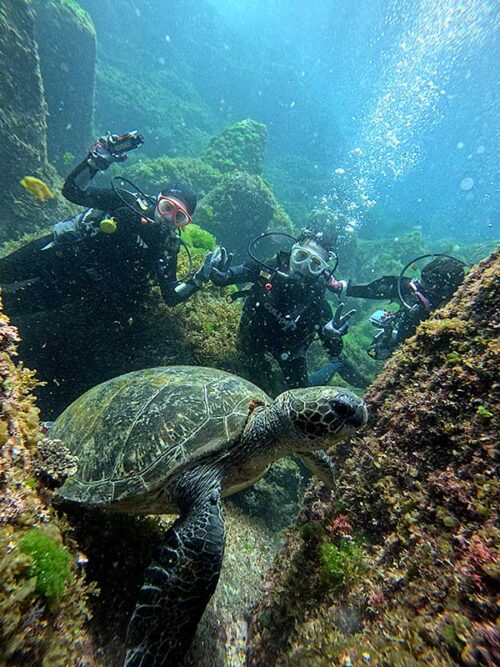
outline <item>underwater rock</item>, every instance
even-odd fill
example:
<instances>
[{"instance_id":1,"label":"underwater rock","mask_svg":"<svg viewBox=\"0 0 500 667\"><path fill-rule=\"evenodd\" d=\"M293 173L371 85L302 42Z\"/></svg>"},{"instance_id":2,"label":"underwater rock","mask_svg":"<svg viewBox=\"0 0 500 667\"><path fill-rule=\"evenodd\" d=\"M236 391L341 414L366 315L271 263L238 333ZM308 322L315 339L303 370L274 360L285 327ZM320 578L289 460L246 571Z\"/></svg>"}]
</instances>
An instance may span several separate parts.
<instances>
[{"instance_id":1,"label":"underwater rock","mask_svg":"<svg viewBox=\"0 0 500 667\"><path fill-rule=\"evenodd\" d=\"M274 462L266 473L263 478L249 488L239 492L232 497L232 502L245 510L247 514L261 522L271 531L278 531L289 525L297 515L302 489L302 479L299 466L289 457Z\"/></svg>"},{"instance_id":2,"label":"underwater rock","mask_svg":"<svg viewBox=\"0 0 500 667\"><path fill-rule=\"evenodd\" d=\"M43 203L21 187L20 181L27 176L41 178L53 192L59 192L61 182L54 169L47 161L47 107L40 67L38 48L34 35L34 14L31 3L26 0L5 0L0 8L0 61L2 65L2 76L0 82L0 96L2 103L0 110L0 130L2 138L2 150L0 154L0 191L4 194L0 203L0 243L48 226L54 219L68 217L74 209L59 195Z\"/></svg>"},{"instance_id":3,"label":"underwater rock","mask_svg":"<svg viewBox=\"0 0 500 667\"><path fill-rule=\"evenodd\" d=\"M218 242L234 253L237 261L243 260L246 256L248 244L260 234L268 230L272 224L277 205L271 190L260 177L244 172L233 172L223 178L222 182L207 194L199 206L196 214L198 224L215 235Z\"/></svg>"},{"instance_id":4,"label":"underwater rock","mask_svg":"<svg viewBox=\"0 0 500 667\"><path fill-rule=\"evenodd\" d=\"M415 336L406 341L388 362L365 398L372 414L368 430L339 451L337 485L332 501L317 484L310 487L296 525L288 531L287 539L264 583L265 595L254 608L249 626L248 666L299 665L326 667L348 658L353 664L388 665L494 665L499 661L496 598L498 591L499 498L498 465L498 334L500 306L500 256L496 253L473 268L449 304L420 325Z\"/></svg>"},{"instance_id":5,"label":"underwater rock","mask_svg":"<svg viewBox=\"0 0 500 667\"><path fill-rule=\"evenodd\" d=\"M181 180L191 185L199 200L222 180L223 175L200 158L188 157L178 157L174 158L164 157L149 159L142 159L125 170L124 175L135 184L148 193L155 193L164 188L168 182ZM196 223L196 211L193 217Z\"/></svg>"},{"instance_id":6,"label":"underwater rock","mask_svg":"<svg viewBox=\"0 0 500 667\"><path fill-rule=\"evenodd\" d=\"M72 157L78 160L92 141L92 130L96 57L96 35L94 26L89 16L80 6L76 0L36 0L33 4L35 11L35 38L37 42L43 86L44 96L48 108L47 123L47 140L49 160L60 167L63 171L67 171Z\"/></svg>"},{"instance_id":7,"label":"underwater rock","mask_svg":"<svg viewBox=\"0 0 500 667\"><path fill-rule=\"evenodd\" d=\"M48 493L35 477L34 459L39 435L38 411L32 393L36 381L33 373L22 366L14 364L18 340L17 332L4 315L0 313L0 554L0 665L100 665L85 625L89 617L88 597L93 594L93 587L85 583L79 562L80 556L66 523L56 516L49 504Z\"/></svg>"},{"instance_id":8,"label":"underwater rock","mask_svg":"<svg viewBox=\"0 0 500 667\"><path fill-rule=\"evenodd\" d=\"M267 128L264 124L248 119L233 124L225 129L219 134L211 138L203 154L205 161L224 174L235 171L243 171L257 176L262 174L267 137Z\"/></svg>"}]
</instances>

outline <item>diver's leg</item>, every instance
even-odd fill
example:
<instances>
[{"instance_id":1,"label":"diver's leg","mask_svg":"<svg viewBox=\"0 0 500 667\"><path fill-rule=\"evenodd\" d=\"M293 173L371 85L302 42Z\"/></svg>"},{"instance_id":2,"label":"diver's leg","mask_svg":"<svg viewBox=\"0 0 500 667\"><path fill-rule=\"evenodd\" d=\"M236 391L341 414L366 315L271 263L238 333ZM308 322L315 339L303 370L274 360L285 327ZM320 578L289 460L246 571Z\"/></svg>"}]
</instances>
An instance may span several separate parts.
<instances>
[{"instance_id":1,"label":"diver's leg","mask_svg":"<svg viewBox=\"0 0 500 667\"><path fill-rule=\"evenodd\" d=\"M168 532L157 556L145 572L145 578L127 633L127 651L125 667L179 666L192 641L199 621L217 585L223 557L225 534L224 521L221 506L220 490L214 488L202 493L179 518Z\"/></svg>"},{"instance_id":2,"label":"diver's leg","mask_svg":"<svg viewBox=\"0 0 500 667\"><path fill-rule=\"evenodd\" d=\"M43 250L41 249L53 240L52 233L30 242L13 252L0 259L0 284L20 282L39 276L51 261L53 256L53 249Z\"/></svg>"},{"instance_id":3,"label":"diver's leg","mask_svg":"<svg viewBox=\"0 0 500 667\"><path fill-rule=\"evenodd\" d=\"M83 297L86 287L77 281L61 280L51 282L36 278L31 280L1 287L0 292L5 313L9 316L17 316L51 310L62 307Z\"/></svg>"},{"instance_id":4,"label":"diver's leg","mask_svg":"<svg viewBox=\"0 0 500 667\"><path fill-rule=\"evenodd\" d=\"M266 352L267 348L266 341L260 336L261 332L258 321L250 321L243 315L240 324L237 342L237 347L242 367L241 374L259 386L265 391L272 394L271 388L273 385L273 376L272 363L266 357Z\"/></svg>"},{"instance_id":5,"label":"diver's leg","mask_svg":"<svg viewBox=\"0 0 500 667\"><path fill-rule=\"evenodd\" d=\"M282 370L287 388L293 388L308 387L308 382L307 363L305 355L298 356L293 358L284 358L283 354L276 354L276 358Z\"/></svg>"},{"instance_id":6,"label":"diver's leg","mask_svg":"<svg viewBox=\"0 0 500 667\"><path fill-rule=\"evenodd\" d=\"M355 387L366 387L370 384L370 380L365 376L359 372L352 362L346 359L343 356L341 357L342 365L337 371L342 378L351 385Z\"/></svg>"}]
</instances>

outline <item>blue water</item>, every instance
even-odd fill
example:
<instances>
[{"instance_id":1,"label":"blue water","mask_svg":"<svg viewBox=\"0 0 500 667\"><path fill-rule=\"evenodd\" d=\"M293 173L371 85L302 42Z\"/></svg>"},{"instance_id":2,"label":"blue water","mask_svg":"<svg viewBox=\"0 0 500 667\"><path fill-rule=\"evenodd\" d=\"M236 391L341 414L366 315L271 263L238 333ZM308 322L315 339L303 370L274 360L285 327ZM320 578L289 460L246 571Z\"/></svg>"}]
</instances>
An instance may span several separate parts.
<instances>
[{"instance_id":1,"label":"blue water","mask_svg":"<svg viewBox=\"0 0 500 667\"><path fill-rule=\"evenodd\" d=\"M364 233L379 234L378 228L391 221L397 226L419 229L428 237L454 236L460 241L477 241L498 236L498 152L500 95L498 81L499 45L498 40L499 4L492 0L363 0L356 2L338 0L307 3L291 0L264 2L214 0L213 4L224 15L228 31L240 30L242 35L273 49L289 62L291 77L283 81L276 99L266 98L267 110L260 109L263 119L271 123L272 138L279 146L291 128L297 154L297 142L308 145L305 152L319 160L327 159L332 172L331 190L324 193L335 207L346 213L354 226L364 228ZM294 120L309 95L318 101L317 117L302 123L302 138ZM311 143L324 147L325 151L311 149Z\"/></svg>"}]
</instances>

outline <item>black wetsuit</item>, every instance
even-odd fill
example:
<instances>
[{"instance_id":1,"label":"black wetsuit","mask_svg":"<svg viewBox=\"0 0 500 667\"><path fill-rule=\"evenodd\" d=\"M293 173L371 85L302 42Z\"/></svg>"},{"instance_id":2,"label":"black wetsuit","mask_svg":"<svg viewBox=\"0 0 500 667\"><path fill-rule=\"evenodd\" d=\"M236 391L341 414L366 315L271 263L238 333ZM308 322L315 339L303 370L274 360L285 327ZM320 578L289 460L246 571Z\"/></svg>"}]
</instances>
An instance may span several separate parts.
<instances>
[{"instance_id":1,"label":"black wetsuit","mask_svg":"<svg viewBox=\"0 0 500 667\"><path fill-rule=\"evenodd\" d=\"M287 387L305 387L309 384L307 367L306 352L317 335L330 356L338 356L342 347L341 339L329 340L323 336L323 327L332 317L331 307L325 298L326 282L323 276L310 283L289 274L288 262L289 256L283 252L276 258L276 265L281 270L269 280L261 276L261 265L249 263L236 266L230 269L223 284L252 283L250 288L238 293L245 298L239 331L241 349L252 363L253 373L256 382L260 384L262 379L259 375L264 367L263 358L265 352L270 352L282 369Z\"/></svg>"},{"instance_id":2,"label":"black wetsuit","mask_svg":"<svg viewBox=\"0 0 500 667\"><path fill-rule=\"evenodd\" d=\"M56 308L83 298L89 291L97 291L110 303L123 305L142 300L149 276L154 276L160 286L164 300L169 305L175 305L189 296L185 291L182 296L176 292L177 257L180 245L180 238L164 224L147 222L146 216L153 219L154 207L150 205L141 216L137 195L123 191L123 195L137 212L127 207L112 188L98 188L88 184L97 172L84 160L66 179L62 192L69 201L92 209L88 216L89 224L81 224L83 213L54 226L54 234L35 241L0 260L0 281L6 313L13 315ZM116 231L108 235L99 230L99 221L112 216L116 222ZM192 293L198 289L193 285Z\"/></svg>"}]
</instances>

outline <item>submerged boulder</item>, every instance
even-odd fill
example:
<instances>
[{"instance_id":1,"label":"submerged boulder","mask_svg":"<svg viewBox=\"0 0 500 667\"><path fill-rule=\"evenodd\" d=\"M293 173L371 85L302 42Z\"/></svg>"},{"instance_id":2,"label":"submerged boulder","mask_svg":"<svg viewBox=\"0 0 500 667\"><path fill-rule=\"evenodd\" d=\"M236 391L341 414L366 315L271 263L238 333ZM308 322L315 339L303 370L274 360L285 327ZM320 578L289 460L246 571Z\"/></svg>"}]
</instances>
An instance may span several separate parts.
<instances>
[{"instance_id":1,"label":"submerged boulder","mask_svg":"<svg viewBox=\"0 0 500 667\"><path fill-rule=\"evenodd\" d=\"M286 216L279 208L271 190L261 178L245 172L233 172L223 178L220 184L212 190L202 201L197 212L197 223L215 235L218 242L235 254L237 260L241 260L246 257L247 248L250 242L260 234L267 231L272 225L274 217L279 213Z\"/></svg>"},{"instance_id":2,"label":"submerged boulder","mask_svg":"<svg viewBox=\"0 0 500 667\"><path fill-rule=\"evenodd\" d=\"M45 99L48 106L47 129L48 156L50 161L66 170L74 158L79 158L92 141L92 129L96 56L96 35L94 26L89 16L75 0L35 0L35 36L37 43Z\"/></svg>"},{"instance_id":3,"label":"submerged boulder","mask_svg":"<svg viewBox=\"0 0 500 667\"><path fill-rule=\"evenodd\" d=\"M496 598L500 575L498 555L499 531L497 511L499 498L498 467L498 345L500 256L496 253L473 269L451 302L418 327L417 333L396 352L365 397L371 411L370 428L339 452L337 486L333 497L317 484L309 489L298 521L273 565L273 572L264 583L266 595L254 608L249 630L248 665L303 665L325 667L334 664L407 665L491 665L499 663Z\"/></svg>"},{"instance_id":4,"label":"submerged boulder","mask_svg":"<svg viewBox=\"0 0 500 667\"><path fill-rule=\"evenodd\" d=\"M66 522L56 516L49 503L49 494L37 476L36 460L37 442L40 436L38 410L31 392L36 384L33 372L14 364L18 340L17 331L2 312L0 303L0 598L0 665L51 665L102 664L94 657L94 649L85 627L89 614L87 600L93 589L84 582L83 567L85 556L77 551Z\"/></svg>"},{"instance_id":5,"label":"submerged boulder","mask_svg":"<svg viewBox=\"0 0 500 667\"><path fill-rule=\"evenodd\" d=\"M223 173L235 171L243 171L256 175L262 174L267 136L267 126L250 119L246 119L233 124L211 139L203 155L206 162Z\"/></svg>"},{"instance_id":6,"label":"submerged boulder","mask_svg":"<svg viewBox=\"0 0 500 667\"><path fill-rule=\"evenodd\" d=\"M73 209L57 193L61 183L54 168L47 162L47 118L48 112L40 66L38 46L35 40L35 16L32 3L25 0L7 0L0 6L0 60L2 64L2 76L0 80L0 97L2 101L0 112L0 128L3 143L0 158L0 187L2 198L0 202L0 243L48 226L56 220L70 215ZM27 176L42 179L52 191L54 197L42 202L21 187L20 181Z\"/></svg>"}]
</instances>

